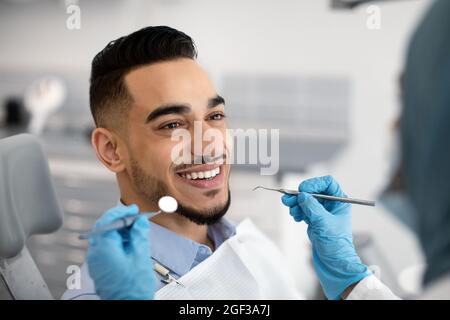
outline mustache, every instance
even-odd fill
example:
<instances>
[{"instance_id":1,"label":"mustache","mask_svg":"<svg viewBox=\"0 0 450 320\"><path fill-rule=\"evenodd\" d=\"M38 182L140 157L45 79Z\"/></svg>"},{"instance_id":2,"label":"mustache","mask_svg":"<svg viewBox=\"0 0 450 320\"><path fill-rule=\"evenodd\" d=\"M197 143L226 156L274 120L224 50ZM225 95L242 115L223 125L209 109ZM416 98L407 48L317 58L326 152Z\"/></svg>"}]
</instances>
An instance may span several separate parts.
<instances>
[{"instance_id":1,"label":"mustache","mask_svg":"<svg viewBox=\"0 0 450 320\"><path fill-rule=\"evenodd\" d=\"M197 166L201 164L208 164L221 163L221 164L225 163L227 158L226 154L220 154L222 155L214 156L214 157L207 155L195 156L191 157L193 158L193 163L186 163L180 164L174 167L173 170L175 171L188 169Z\"/></svg>"}]
</instances>

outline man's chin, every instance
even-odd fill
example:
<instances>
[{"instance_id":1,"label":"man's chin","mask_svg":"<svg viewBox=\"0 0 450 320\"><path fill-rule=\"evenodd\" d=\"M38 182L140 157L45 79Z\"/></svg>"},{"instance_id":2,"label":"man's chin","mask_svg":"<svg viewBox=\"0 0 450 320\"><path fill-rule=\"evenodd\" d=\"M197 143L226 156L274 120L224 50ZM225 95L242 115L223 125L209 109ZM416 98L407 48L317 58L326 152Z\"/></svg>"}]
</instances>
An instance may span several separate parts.
<instances>
[{"instance_id":1,"label":"man's chin","mask_svg":"<svg viewBox=\"0 0 450 320\"><path fill-rule=\"evenodd\" d=\"M195 223L199 225L211 225L217 222L225 215L229 208L231 201L230 191L228 189L228 195L226 200L221 204L216 205L209 208L201 209L196 209L182 203L178 203L177 213Z\"/></svg>"}]
</instances>

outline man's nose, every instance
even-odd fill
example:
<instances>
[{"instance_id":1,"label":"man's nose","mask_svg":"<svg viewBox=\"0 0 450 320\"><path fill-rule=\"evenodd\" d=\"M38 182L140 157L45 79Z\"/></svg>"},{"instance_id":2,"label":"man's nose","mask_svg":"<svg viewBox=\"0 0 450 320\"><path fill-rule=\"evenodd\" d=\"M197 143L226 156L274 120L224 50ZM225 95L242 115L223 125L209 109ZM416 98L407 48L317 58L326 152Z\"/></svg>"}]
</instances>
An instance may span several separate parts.
<instances>
[{"instance_id":1,"label":"man's nose","mask_svg":"<svg viewBox=\"0 0 450 320\"><path fill-rule=\"evenodd\" d=\"M213 162L216 157L221 156L219 149L224 148L221 146L216 145L222 143L216 138L211 139L207 133L205 136L205 132L211 128L206 121L195 121L191 135L191 152L194 159L194 163L203 163Z\"/></svg>"}]
</instances>

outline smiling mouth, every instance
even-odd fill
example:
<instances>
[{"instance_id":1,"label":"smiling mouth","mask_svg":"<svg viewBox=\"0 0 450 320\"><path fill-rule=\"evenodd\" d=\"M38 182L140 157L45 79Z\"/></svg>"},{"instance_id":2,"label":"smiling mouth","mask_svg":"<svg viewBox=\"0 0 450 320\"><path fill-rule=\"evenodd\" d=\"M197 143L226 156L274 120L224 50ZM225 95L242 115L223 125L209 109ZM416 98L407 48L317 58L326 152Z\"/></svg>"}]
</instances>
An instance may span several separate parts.
<instances>
[{"instance_id":1,"label":"smiling mouth","mask_svg":"<svg viewBox=\"0 0 450 320\"><path fill-rule=\"evenodd\" d=\"M198 171L194 171L183 173L179 173L177 174L184 178L190 180L210 180L214 178L216 176L220 174L220 167L218 167L211 170Z\"/></svg>"},{"instance_id":2,"label":"smiling mouth","mask_svg":"<svg viewBox=\"0 0 450 320\"><path fill-rule=\"evenodd\" d=\"M223 166L216 164L214 165L204 165L196 167L191 168L180 172L177 172L177 176L179 176L183 182L195 187L202 188L206 188L219 187L223 180Z\"/></svg>"}]
</instances>

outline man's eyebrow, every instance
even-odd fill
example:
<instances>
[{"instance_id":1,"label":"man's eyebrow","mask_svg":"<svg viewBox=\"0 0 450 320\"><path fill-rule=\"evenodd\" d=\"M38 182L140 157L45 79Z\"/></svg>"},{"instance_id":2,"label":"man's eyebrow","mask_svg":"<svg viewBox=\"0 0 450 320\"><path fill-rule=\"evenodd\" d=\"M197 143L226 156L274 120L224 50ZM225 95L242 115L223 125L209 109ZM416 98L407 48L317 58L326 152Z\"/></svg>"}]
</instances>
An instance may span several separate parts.
<instances>
[{"instance_id":1,"label":"man's eyebrow","mask_svg":"<svg viewBox=\"0 0 450 320\"><path fill-rule=\"evenodd\" d=\"M216 95L215 97L208 100L208 108L213 108L221 104L225 104L225 102L224 98L219 95Z\"/></svg>"},{"instance_id":2,"label":"man's eyebrow","mask_svg":"<svg viewBox=\"0 0 450 320\"><path fill-rule=\"evenodd\" d=\"M168 104L170 105L165 105L158 107L149 114L146 119L145 123L147 123L161 116L169 114L185 114L191 112L191 108L189 105L183 104Z\"/></svg>"},{"instance_id":3,"label":"man's eyebrow","mask_svg":"<svg viewBox=\"0 0 450 320\"><path fill-rule=\"evenodd\" d=\"M187 104L169 104L167 105L159 106L148 115L146 119L145 124L161 116L169 114L185 114L191 112L191 106ZM208 100L208 109L213 108L221 104L225 104L224 98L217 94L216 96Z\"/></svg>"}]
</instances>

